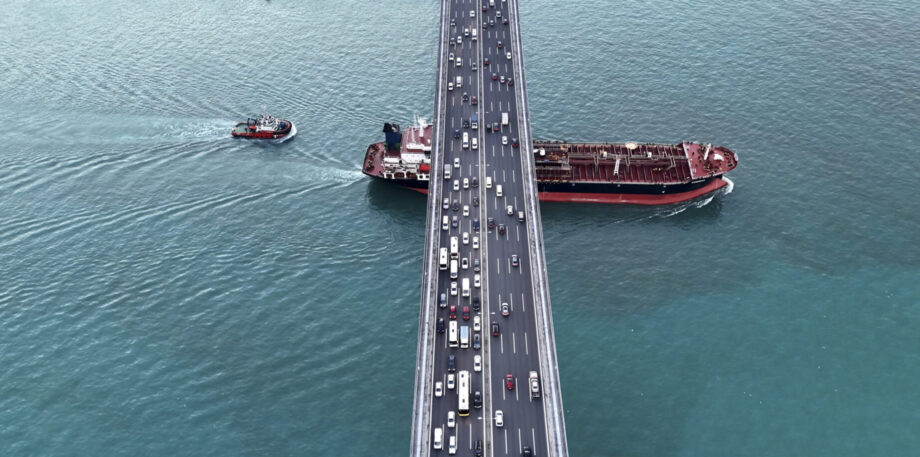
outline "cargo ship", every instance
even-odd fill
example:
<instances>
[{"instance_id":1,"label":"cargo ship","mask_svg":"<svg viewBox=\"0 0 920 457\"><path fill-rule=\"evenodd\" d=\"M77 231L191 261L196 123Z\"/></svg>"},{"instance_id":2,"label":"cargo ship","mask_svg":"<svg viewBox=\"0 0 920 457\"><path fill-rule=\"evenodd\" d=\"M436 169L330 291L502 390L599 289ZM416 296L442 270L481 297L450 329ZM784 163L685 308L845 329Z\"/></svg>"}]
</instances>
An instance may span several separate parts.
<instances>
[{"instance_id":1,"label":"cargo ship","mask_svg":"<svg viewBox=\"0 0 920 457\"><path fill-rule=\"evenodd\" d=\"M730 183L723 175L738 165L737 155L725 147L689 142L673 144L611 143L577 143L562 141L535 140L530 151L533 155L540 201L652 205L665 205L693 200L716 192ZM384 123L385 141L369 145L366 152L363 169L364 174L426 194L431 177L431 149L433 125L420 120L402 132L398 124Z\"/></svg>"}]
</instances>

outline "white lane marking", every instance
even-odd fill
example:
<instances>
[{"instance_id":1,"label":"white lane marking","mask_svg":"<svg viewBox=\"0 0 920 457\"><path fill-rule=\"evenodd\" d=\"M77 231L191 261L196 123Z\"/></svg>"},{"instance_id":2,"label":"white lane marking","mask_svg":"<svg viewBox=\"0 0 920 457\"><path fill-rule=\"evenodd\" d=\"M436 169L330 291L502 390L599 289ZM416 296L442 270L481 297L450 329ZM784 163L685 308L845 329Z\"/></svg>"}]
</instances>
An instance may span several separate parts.
<instances>
[{"instance_id":1,"label":"white lane marking","mask_svg":"<svg viewBox=\"0 0 920 457\"><path fill-rule=\"evenodd\" d=\"M513 352L514 353L516 354L516 338L515 333L512 333Z\"/></svg>"},{"instance_id":2,"label":"white lane marking","mask_svg":"<svg viewBox=\"0 0 920 457\"><path fill-rule=\"evenodd\" d=\"M504 440L505 454L508 454L508 444L507 429L504 429Z\"/></svg>"},{"instance_id":3,"label":"white lane marking","mask_svg":"<svg viewBox=\"0 0 920 457\"><path fill-rule=\"evenodd\" d=\"M519 401L519 392L520 390L517 377L515 377L515 400L518 401Z\"/></svg>"},{"instance_id":4,"label":"white lane marking","mask_svg":"<svg viewBox=\"0 0 920 457\"><path fill-rule=\"evenodd\" d=\"M524 336L525 350L525 354L528 355L529 355L529 346L528 342L527 333L528 332L524 331Z\"/></svg>"},{"instance_id":5,"label":"white lane marking","mask_svg":"<svg viewBox=\"0 0 920 457\"><path fill-rule=\"evenodd\" d=\"M502 355L504 353L503 346L503 335L500 334L499 336L500 338L500 351Z\"/></svg>"},{"instance_id":6,"label":"white lane marking","mask_svg":"<svg viewBox=\"0 0 920 457\"><path fill-rule=\"evenodd\" d=\"M524 294L522 291L521 295L522 299L522 312L525 312L526 310L524 298Z\"/></svg>"},{"instance_id":7,"label":"white lane marking","mask_svg":"<svg viewBox=\"0 0 920 457\"><path fill-rule=\"evenodd\" d=\"M531 428L532 433L532 437L533 449L534 454L536 454L536 450L535 429L533 428Z\"/></svg>"},{"instance_id":8,"label":"white lane marking","mask_svg":"<svg viewBox=\"0 0 920 457\"><path fill-rule=\"evenodd\" d=\"M521 431L521 430L522 429L518 428L518 434L519 452L523 451L522 450Z\"/></svg>"}]
</instances>

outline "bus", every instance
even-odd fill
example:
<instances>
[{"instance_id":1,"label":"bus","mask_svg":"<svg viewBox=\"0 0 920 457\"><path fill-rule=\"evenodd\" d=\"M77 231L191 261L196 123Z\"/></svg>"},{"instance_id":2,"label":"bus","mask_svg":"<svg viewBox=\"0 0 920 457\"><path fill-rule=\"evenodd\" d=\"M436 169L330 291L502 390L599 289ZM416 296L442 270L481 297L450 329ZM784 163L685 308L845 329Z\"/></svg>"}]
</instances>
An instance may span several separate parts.
<instances>
[{"instance_id":1,"label":"bus","mask_svg":"<svg viewBox=\"0 0 920 457\"><path fill-rule=\"evenodd\" d=\"M469 416L470 410L469 406L470 388L470 376L469 371L463 370L459 372L457 388L458 398L458 414L461 416Z\"/></svg>"},{"instance_id":2,"label":"bus","mask_svg":"<svg viewBox=\"0 0 920 457\"><path fill-rule=\"evenodd\" d=\"M445 247L440 248L439 263L440 270L447 270L448 266L448 249Z\"/></svg>"},{"instance_id":3,"label":"bus","mask_svg":"<svg viewBox=\"0 0 920 457\"><path fill-rule=\"evenodd\" d=\"M458 324L456 320L451 320L449 326L449 347L458 347Z\"/></svg>"},{"instance_id":4,"label":"bus","mask_svg":"<svg viewBox=\"0 0 920 457\"><path fill-rule=\"evenodd\" d=\"M450 240L450 259L459 259L459 242L457 236L452 236Z\"/></svg>"}]
</instances>

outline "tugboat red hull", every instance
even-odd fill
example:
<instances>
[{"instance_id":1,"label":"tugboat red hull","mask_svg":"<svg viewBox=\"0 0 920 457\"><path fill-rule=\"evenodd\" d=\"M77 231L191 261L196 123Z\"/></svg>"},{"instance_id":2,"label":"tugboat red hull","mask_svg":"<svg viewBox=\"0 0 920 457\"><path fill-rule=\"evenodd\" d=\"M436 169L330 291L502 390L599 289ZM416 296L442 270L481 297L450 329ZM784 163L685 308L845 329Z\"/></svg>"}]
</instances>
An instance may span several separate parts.
<instances>
[{"instance_id":1,"label":"tugboat red hull","mask_svg":"<svg viewBox=\"0 0 920 457\"><path fill-rule=\"evenodd\" d=\"M258 124L243 122L238 123L231 132L232 136L238 138L265 140L275 140L287 137L296 131L294 125L290 121L284 120L277 120L277 128L269 130L260 128Z\"/></svg>"}]
</instances>

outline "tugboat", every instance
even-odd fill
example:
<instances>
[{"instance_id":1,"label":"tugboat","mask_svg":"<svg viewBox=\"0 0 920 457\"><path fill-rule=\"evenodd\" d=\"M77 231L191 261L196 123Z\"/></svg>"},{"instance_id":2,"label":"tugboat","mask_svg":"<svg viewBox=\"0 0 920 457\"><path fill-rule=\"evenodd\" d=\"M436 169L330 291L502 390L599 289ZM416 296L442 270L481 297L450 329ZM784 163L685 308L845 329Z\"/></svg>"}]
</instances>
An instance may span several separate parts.
<instances>
[{"instance_id":1,"label":"tugboat","mask_svg":"<svg viewBox=\"0 0 920 457\"><path fill-rule=\"evenodd\" d=\"M231 132L232 137L265 140L277 140L281 142L293 137L296 133L296 128L293 123L287 120L275 118L271 116L262 114L257 119L249 118L244 122L238 123Z\"/></svg>"}]
</instances>

